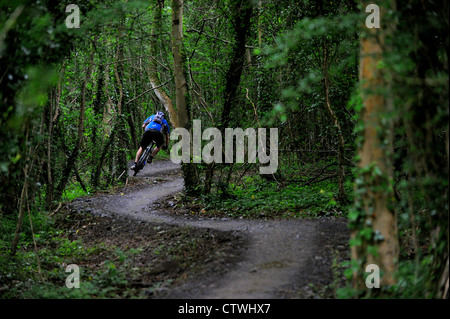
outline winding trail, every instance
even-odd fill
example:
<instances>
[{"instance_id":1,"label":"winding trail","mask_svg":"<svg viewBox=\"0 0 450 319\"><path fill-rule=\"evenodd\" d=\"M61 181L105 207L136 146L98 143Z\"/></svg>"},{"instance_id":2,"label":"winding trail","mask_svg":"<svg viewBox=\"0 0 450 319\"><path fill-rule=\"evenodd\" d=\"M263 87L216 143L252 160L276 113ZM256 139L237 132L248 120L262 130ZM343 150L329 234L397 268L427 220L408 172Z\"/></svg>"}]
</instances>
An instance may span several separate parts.
<instances>
[{"instance_id":1,"label":"winding trail","mask_svg":"<svg viewBox=\"0 0 450 319\"><path fill-rule=\"evenodd\" d=\"M168 195L183 191L183 181L179 166L169 161L156 161L147 166L134 177L128 178L146 178L151 182L122 194L100 195L91 201L77 203L97 214L132 218L143 222L207 228L223 231L237 231L249 237L249 243L241 260L223 276L206 282L198 289L189 289L189 281L171 296L175 298L197 298L232 299L255 298L259 299L274 298L317 298L312 290L316 286L326 286L332 282L332 261L336 253L345 254L348 250L348 231L345 219L331 218L284 220L257 220L176 216L165 211L161 208L153 208L158 201Z\"/></svg>"}]
</instances>

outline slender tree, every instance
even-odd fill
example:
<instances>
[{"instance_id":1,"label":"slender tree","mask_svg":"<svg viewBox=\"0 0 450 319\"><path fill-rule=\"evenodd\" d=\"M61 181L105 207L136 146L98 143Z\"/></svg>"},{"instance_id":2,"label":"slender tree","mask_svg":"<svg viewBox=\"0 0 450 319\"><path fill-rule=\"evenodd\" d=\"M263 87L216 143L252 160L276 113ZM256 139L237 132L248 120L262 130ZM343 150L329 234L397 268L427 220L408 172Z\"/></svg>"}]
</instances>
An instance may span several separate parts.
<instances>
[{"instance_id":1,"label":"slender tree","mask_svg":"<svg viewBox=\"0 0 450 319\"><path fill-rule=\"evenodd\" d=\"M92 71L95 51L92 49L89 55L88 64L88 70L85 75L81 85L81 97L79 105L79 114L77 132L77 140L75 145L66 161L62 174L62 176L56 189L55 200L60 200L67 183L72 174L76 162L81 149L84 130L85 115L86 97L86 90L87 84L90 80L91 75Z\"/></svg>"},{"instance_id":2,"label":"slender tree","mask_svg":"<svg viewBox=\"0 0 450 319\"><path fill-rule=\"evenodd\" d=\"M169 116L169 120L174 127L179 127L177 114L175 111L172 100L169 96L164 90L159 78L157 66L157 59L158 45L162 45L163 41L158 41L162 36L163 32L162 23L162 11L164 7L164 0L157 0L157 4L155 10L154 17L153 15L152 31L150 43L150 49L151 55L149 60L148 69L148 73L149 81L153 90L159 101L164 107L166 111ZM177 15L182 14L182 12Z\"/></svg>"},{"instance_id":3,"label":"slender tree","mask_svg":"<svg viewBox=\"0 0 450 319\"><path fill-rule=\"evenodd\" d=\"M392 163L393 149L393 120L392 116L393 100L389 89L390 84L386 79L386 71L378 67L387 49L384 45L387 34L393 31L384 24L381 28L373 28L364 30L361 39L360 78L363 107L360 116L363 127L363 141L359 149L359 172L356 184L355 206L359 213L358 223L353 225L352 237L353 241L352 252L353 259L360 261L360 271L364 272L367 264L376 264L382 273L381 285L391 285L396 282L394 275L398 265L399 251L399 245L397 227L397 219L393 203L393 167ZM393 9L393 1L385 1L381 8L381 14ZM356 284L361 285L361 278L355 273Z\"/></svg>"},{"instance_id":4,"label":"slender tree","mask_svg":"<svg viewBox=\"0 0 450 319\"><path fill-rule=\"evenodd\" d=\"M190 112L190 104L186 79L186 64L185 66L186 58L183 43L183 0L172 0L172 22L171 26L172 46L173 62L175 89L177 120L178 127L183 127L191 131L192 126ZM191 163L182 163L183 176L184 178L186 192L189 194L195 194L198 190L198 183L199 183L195 164Z\"/></svg>"}]
</instances>

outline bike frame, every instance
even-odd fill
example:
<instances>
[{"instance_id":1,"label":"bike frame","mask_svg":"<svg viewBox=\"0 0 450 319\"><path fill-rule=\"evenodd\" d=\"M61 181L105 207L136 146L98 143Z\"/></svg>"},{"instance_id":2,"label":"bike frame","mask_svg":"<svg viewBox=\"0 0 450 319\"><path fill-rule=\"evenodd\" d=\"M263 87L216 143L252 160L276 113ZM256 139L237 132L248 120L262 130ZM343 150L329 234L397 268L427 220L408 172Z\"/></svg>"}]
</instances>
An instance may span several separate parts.
<instances>
[{"instance_id":1,"label":"bike frame","mask_svg":"<svg viewBox=\"0 0 450 319\"><path fill-rule=\"evenodd\" d=\"M155 144L155 142L152 142L146 149L141 156L138 161L134 172L134 176L136 176L137 172L143 169L147 161L148 157L153 151Z\"/></svg>"}]
</instances>

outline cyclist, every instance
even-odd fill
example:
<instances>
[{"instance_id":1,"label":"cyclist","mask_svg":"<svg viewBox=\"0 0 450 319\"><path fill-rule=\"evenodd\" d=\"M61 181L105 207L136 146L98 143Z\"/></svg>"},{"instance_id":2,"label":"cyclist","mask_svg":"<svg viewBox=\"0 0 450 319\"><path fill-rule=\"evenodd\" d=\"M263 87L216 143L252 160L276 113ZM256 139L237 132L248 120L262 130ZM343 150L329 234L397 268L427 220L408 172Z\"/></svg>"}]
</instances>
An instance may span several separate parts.
<instances>
[{"instance_id":1,"label":"cyclist","mask_svg":"<svg viewBox=\"0 0 450 319\"><path fill-rule=\"evenodd\" d=\"M164 113L160 111L156 112L158 113L152 115L146 119L143 123L142 128L144 129L144 133L141 139L140 143L140 147L137 152L134 164L129 169L134 170L140 157L149 144L153 141L157 144L156 145L151 155L147 158L147 163L151 163L154 156L160 151L161 147L165 150L167 150L169 142L169 127L168 123L164 118ZM164 144L164 142L164 135L166 140Z\"/></svg>"}]
</instances>

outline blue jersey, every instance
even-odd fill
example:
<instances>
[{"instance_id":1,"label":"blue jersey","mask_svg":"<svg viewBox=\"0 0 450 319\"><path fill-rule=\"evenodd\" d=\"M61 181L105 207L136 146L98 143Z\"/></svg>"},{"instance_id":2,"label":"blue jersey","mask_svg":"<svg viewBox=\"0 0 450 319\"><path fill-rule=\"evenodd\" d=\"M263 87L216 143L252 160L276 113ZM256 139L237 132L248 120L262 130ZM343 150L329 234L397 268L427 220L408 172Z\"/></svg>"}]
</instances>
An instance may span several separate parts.
<instances>
[{"instance_id":1,"label":"blue jersey","mask_svg":"<svg viewBox=\"0 0 450 319\"><path fill-rule=\"evenodd\" d=\"M147 131L151 129L155 129L159 131L161 130L162 126L161 124L152 121L155 115L151 115L151 116L147 118L144 122L145 125L146 123L145 131ZM169 133L169 127L168 122L164 119L162 120L163 124L167 126L167 133Z\"/></svg>"}]
</instances>

